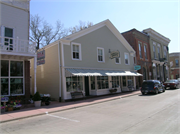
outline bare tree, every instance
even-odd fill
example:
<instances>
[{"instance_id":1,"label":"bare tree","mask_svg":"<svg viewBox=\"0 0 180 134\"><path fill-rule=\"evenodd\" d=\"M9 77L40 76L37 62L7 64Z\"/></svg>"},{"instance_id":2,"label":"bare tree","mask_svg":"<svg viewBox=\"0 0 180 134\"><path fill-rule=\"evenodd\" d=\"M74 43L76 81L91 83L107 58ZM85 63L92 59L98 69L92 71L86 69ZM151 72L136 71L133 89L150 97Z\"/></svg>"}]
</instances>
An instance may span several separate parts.
<instances>
[{"instance_id":1,"label":"bare tree","mask_svg":"<svg viewBox=\"0 0 180 134\"><path fill-rule=\"evenodd\" d=\"M79 25L77 25L73 27L69 28L69 32L72 34L79 31L83 30L83 29L91 27L93 24L92 22L86 22L88 23L80 21L79 20Z\"/></svg>"},{"instance_id":2,"label":"bare tree","mask_svg":"<svg viewBox=\"0 0 180 134\"><path fill-rule=\"evenodd\" d=\"M63 28L63 23L62 25L60 21L58 21L56 22L56 26L55 31L53 31L53 27L41 18L40 17L39 15L36 15L32 16L31 14L30 27L30 40L36 42L37 44L36 49L38 49L43 46L50 44L51 42L61 38L65 36L67 36L67 34L66 34L64 29Z\"/></svg>"}]
</instances>

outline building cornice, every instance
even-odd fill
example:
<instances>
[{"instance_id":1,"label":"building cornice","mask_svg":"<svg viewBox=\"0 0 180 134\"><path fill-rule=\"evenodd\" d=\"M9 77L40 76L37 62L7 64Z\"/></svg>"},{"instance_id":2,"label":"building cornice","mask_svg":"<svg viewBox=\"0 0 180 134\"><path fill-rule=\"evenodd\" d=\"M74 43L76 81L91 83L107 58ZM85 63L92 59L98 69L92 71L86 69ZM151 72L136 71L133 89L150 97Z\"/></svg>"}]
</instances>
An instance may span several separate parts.
<instances>
[{"instance_id":1,"label":"building cornice","mask_svg":"<svg viewBox=\"0 0 180 134\"><path fill-rule=\"evenodd\" d=\"M161 39L164 43L169 44L170 40L170 39L160 34L154 30L150 28L143 30L143 32L148 34L149 36L157 39Z\"/></svg>"}]
</instances>

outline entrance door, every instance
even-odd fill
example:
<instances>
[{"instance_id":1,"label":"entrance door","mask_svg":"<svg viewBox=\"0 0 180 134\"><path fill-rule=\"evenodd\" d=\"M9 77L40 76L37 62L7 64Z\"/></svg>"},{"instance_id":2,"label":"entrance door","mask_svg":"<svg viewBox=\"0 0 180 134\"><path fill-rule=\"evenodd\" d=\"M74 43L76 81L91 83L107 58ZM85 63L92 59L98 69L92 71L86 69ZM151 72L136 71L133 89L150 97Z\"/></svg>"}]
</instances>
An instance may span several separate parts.
<instances>
[{"instance_id":1,"label":"entrance door","mask_svg":"<svg viewBox=\"0 0 180 134\"><path fill-rule=\"evenodd\" d=\"M87 76L83 77L85 78L85 95L88 96L89 96L89 77Z\"/></svg>"}]
</instances>

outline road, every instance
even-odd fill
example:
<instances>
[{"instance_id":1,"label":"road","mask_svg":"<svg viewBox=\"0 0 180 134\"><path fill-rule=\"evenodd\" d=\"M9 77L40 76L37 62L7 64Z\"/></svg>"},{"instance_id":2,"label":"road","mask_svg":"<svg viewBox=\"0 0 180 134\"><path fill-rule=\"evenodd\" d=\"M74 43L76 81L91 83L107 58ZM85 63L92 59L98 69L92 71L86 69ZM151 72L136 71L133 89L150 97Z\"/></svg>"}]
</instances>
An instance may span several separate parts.
<instances>
[{"instance_id":1,"label":"road","mask_svg":"<svg viewBox=\"0 0 180 134\"><path fill-rule=\"evenodd\" d=\"M161 93L157 95L137 95L110 101L89 106L82 107L60 112L38 116L30 118L22 119L17 121L13 121L0 124L0 133L3 134L42 134L46 133L51 134L110 134L180 134L180 89L176 90L168 90L167 89L165 93Z\"/></svg>"}]
</instances>

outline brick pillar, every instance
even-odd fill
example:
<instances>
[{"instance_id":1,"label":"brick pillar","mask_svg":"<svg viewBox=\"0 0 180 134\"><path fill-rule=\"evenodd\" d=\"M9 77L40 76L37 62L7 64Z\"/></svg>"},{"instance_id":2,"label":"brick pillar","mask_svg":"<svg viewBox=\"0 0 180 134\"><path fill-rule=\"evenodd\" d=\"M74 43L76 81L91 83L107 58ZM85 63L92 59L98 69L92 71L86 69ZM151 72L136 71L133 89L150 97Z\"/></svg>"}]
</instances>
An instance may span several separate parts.
<instances>
[{"instance_id":1,"label":"brick pillar","mask_svg":"<svg viewBox=\"0 0 180 134\"><path fill-rule=\"evenodd\" d=\"M25 96L26 100L29 100L30 98L30 62L29 61L25 61ZM28 103L28 102L27 101L27 103Z\"/></svg>"}]
</instances>

